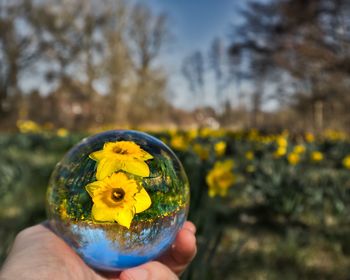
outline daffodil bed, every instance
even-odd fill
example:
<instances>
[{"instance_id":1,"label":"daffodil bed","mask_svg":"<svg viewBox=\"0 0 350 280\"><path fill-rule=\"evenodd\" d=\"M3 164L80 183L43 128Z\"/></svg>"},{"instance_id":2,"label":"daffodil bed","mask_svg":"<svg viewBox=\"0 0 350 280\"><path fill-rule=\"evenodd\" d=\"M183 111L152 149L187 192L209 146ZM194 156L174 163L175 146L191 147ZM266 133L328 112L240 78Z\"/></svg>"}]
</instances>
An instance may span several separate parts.
<instances>
[{"instance_id":1,"label":"daffodil bed","mask_svg":"<svg viewBox=\"0 0 350 280\"><path fill-rule=\"evenodd\" d=\"M223 130L203 130L179 131L175 130L153 133L173 149L182 162L188 175L191 187L191 198L190 219L197 223L199 254L183 279L231 279L231 274L234 279L279 278L284 277L310 279L320 278L347 279L350 262L350 144L348 136L344 132L327 131L317 136L311 133L292 134L287 132L275 134L263 134L256 130L232 132ZM0 237L3 242L0 251L3 258L17 230L45 219L44 202L45 192L49 176L55 164L65 152L86 134L67 133L43 131L29 132L25 134L0 135L0 195L1 203L0 220L1 224ZM158 206L154 211L172 213L171 201L165 201L150 192L145 180L144 187ZM85 190L83 195L76 194L74 200L92 207L91 197ZM154 214L150 209L135 215L134 221L149 221ZM79 210L74 211L68 207L67 214L76 217L88 217L89 213ZM156 185L160 189L167 187L163 182ZM96 166L96 161L90 159L91 166ZM149 160L150 169L154 168Z\"/></svg>"}]
</instances>

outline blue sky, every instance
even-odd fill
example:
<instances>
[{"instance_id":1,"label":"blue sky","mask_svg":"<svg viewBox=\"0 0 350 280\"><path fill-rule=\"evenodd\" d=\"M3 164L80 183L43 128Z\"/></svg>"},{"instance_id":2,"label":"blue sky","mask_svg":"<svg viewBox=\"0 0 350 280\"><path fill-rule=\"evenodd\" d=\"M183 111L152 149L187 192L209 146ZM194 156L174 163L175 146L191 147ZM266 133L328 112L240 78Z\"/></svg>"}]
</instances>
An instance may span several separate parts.
<instances>
[{"instance_id":1,"label":"blue sky","mask_svg":"<svg viewBox=\"0 0 350 280\"><path fill-rule=\"evenodd\" d=\"M239 1L225 0L176 0L149 0L150 5L157 11L162 11L169 15L169 22L173 31L178 46L184 51L188 51L200 48L206 47L214 37L227 35L229 28L229 24L235 21L238 17Z\"/></svg>"},{"instance_id":2,"label":"blue sky","mask_svg":"<svg viewBox=\"0 0 350 280\"><path fill-rule=\"evenodd\" d=\"M239 10L242 5L240 1L224 0L147 0L151 7L157 12L165 12L168 16L169 26L173 36L172 45L169 49L178 60L180 56L184 56L198 49L203 51L208 49L211 41L216 37L220 37L227 38L230 31L230 25L237 22L240 18L239 14Z\"/></svg>"},{"instance_id":3,"label":"blue sky","mask_svg":"<svg viewBox=\"0 0 350 280\"><path fill-rule=\"evenodd\" d=\"M155 12L163 12L168 15L169 25L173 38L161 57L161 63L164 65L171 77L170 86L175 96L173 96L175 104L181 107L190 108L196 104L189 104L188 96L189 94L186 82L181 75L180 69L183 58L188 55L197 50L201 50L205 56L213 39L220 36L224 40L228 39L232 23L235 24L241 20L239 13L244 1L222 0L148 0L147 2ZM206 99L207 102L212 104L210 91Z\"/></svg>"}]
</instances>

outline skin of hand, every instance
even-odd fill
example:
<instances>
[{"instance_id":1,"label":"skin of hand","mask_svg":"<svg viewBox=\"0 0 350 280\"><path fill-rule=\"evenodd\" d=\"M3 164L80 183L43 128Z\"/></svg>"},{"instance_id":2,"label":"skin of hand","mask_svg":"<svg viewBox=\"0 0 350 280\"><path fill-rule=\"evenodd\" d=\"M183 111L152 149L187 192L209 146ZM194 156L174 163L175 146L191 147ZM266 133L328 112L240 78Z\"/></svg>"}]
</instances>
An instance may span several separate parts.
<instances>
[{"instance_id":1,"label":"skin of hand","mask_svg":"<svg viewBox=\"0 0 350 280\"><path fill-rule=\"evenodd\" d=\"M196 227L190 222L186 222L181 230L179 231L173 244L160 258L137 267L125 270L120 273L100 273L95 271L85 264L81 258L61 239L49 229L41 224L25 229L18 234L11 250L0 272L0 280L11 279L48 279L53 280L58 279L62 280L89 279L93 280L114 279L126 280L167 279L178 279L178 276L183 272L194 257L196 253L196 240L195 235Z\"/></svg>"}]
</instances>

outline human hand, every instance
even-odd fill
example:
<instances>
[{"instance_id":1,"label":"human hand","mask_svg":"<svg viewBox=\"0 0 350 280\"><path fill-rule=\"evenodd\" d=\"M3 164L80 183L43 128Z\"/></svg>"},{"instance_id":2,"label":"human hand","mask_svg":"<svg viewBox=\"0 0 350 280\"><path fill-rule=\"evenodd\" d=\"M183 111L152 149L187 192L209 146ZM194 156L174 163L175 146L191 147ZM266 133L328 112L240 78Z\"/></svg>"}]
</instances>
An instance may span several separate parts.
<instances>
[{"instance_id":1,"label":"human hand","mask_svg":"<svg viewBox=\"0 0 350 280\"><path fill-rule=\"evenodd\" d=\"M127 280L166 279L177 279L194 257L196 252L195 226L190 222L186 222L183 227L179 232L173 245L158 260L149 262L140 266L122 271L119 275L113 274L101 274L95 271L85 264L81 258L61 239L49 229L42 225L37 225L26 229L19 233L16 238L12 248L4 264L0 273L0 279L58 279L62 280L89 279L93 280L114 279Z\"/></svg>"}]
</instances>

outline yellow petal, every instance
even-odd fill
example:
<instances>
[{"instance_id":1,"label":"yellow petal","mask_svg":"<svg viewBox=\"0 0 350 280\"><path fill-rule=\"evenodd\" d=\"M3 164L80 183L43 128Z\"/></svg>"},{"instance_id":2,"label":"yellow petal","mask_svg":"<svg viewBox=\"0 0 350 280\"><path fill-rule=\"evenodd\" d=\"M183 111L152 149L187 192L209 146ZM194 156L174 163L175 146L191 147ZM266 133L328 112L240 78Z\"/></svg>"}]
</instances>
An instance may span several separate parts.
<instances>
[{"instance_id":1,"label":"yellow petal","mask_svg":"<svg viewBox=\"0 0 350 280\"><path fill-rule=\"evenodd\" d=\"M153 159L153 156L147 152L143 150L143 155L142 159L146 161L146 160Z\"/></svg>"},{"instance_id":2,"label":"yellow petal","mask_svg":"<svg viewBox=\"0 0 350 280\"><path fill-rule=\"evenodd\" d=\"M133 201L134 199L134 195L138 192L140 187L135 180L126 180L128 181L124 181L124 184L120 187L122 187L126 194L126 197L130 195Z\"/></svg>"},{"instance_id":3,"label":"yellow petal","mask_svg":"<svg viewBox=\"0 0 350 280\"><path fill-rule=\"evenodd\" d=\"M149 177L150 171L148 166L145 162L138 160L131 160L123 163L123 167L121 169L127 172L138 176L145 177Z\"/></svg>"},{"instance_id":4,"label":"yellow petal","mask_svg":"<svg viewBox=\"0 0 350 280\"><path fill-rule=\"evenodd\" d=\"M136 202L134 206L136 210L136 213L139 213L144 211L150 207L151 205L151 201L150 197L147 192L143 187L141 190L141 191L136 194L135 195L134 199L135 197Z\"/></svg>"},{"instance_id":5,"label":"yellow petal","mask_svg":"<svg viewBox=\"0 0 350 280\"><path fill-rule=\"evenodd\" d=\"M110 185L120 186L124 186L129 180L127 175L125 173L121 172L116 172L118 173L113 173L110 177L106 179L106 182Z\"/></svg>"},{"instance_id":6,"label":"yellow petal","mask_svg":"<svg viewBox=\"0 0 350 280\"><path fill-rule=\"evenodd\" d=\"M105 183L101 181L95 181L85 186L86 191L88 192L91 197L93 197L97 195L99 191L105 187Z\"/></svg>"},{"instance_id":7,"label":"yellow petal","mask_svg":"<svg viewBox=\"0 0 350 280\"><path fill-rule=\"evenodd\" d=\"M121 225L128 228L129 230L131 222L134 216L134 212L130 209L125 208L123 209L117 210L114 216L115 221Z\"/></svg>"},{"instance_id":8,"label":"yellow petal","mask_svg":"<svg viewBox=\"0 0 350 280\"><path fill-rule=\"evenodd\" d=\"M109 148L110 149L114 147L116 143L117 142L107 142L105 143L104 144L103 149L105 150Z\"/></svg>"},{"instance_id":9,"label":"yellow petal","mask_svg":"<svg viewBox=\"0 0 350 280\"><path fill-rule=\"evenodd\" d=\"M121 162L119 161L113 160L112 158L108 157L109 158L104 158L98 163L96 175L97 180L102 180L112 174L112 173L121 169Z\"/></svg>"},{"instance_id":10,"label":"yellow petal","mask_svg":"<svg viewBox=\"0 0 350 280\"><path fill-rule=\"evenodd\" d=\"M103 150L98 151L94 152L89 155L90 158L96 161L100 161L104 156L104 154Z\"/></svg>"},{"instance_id":11,"label":"yellow petal","mask_svg":"<svg viewBox=\"0 0 350 280\"><path fill-rule=\"evenodd\" d=\"M112 208L104 207L99 207L94 204L92 208L92 216L95 221L102 222L114 222L116 210Z\"/></svg>"}]
</instances>

